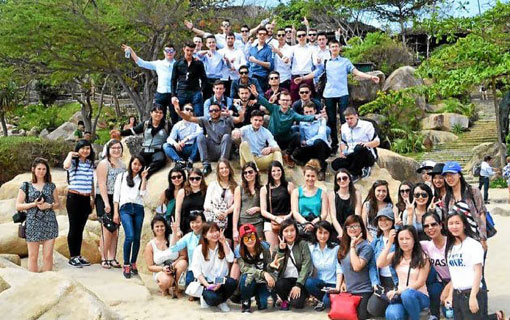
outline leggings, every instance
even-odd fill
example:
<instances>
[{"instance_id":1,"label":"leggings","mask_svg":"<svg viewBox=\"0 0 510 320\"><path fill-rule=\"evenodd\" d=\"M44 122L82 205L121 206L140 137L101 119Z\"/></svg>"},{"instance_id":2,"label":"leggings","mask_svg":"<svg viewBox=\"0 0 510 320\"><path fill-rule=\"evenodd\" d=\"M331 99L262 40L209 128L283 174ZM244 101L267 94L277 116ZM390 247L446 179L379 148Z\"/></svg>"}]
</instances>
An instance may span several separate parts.
<instances>
[{"instance_id":1,"label":"leggings","mask_svg":"<svg viewBox=\"0 0 510 320\"><path fill-rule=\"evenodd\" d=\"M122 224L123 228L125 232L125 239L123 249L124 261L124 265L128 265L136 262L140 246L140 242L142 226L144 217L144 210L143 206L138 204L132 203L123 204L119 211Z\"/></svg>"},{"instance_id":2,"label":"leggings","mask_svg":"<svg viewBox=\"0 0 510 320\"><path fill-rule=\"evenodd\" d=\"M92 210L90 203L90 197L72 193L68 193L67 197L66 208L68 213L69 225L69 230L67 239L70 255L71 257L81 256L81 248L83 237L83 233L88 217Z\"/></svg>"},{"instance_id":3,"label":"leggings","mask_svg":"<svg viewBox=\"0 0 510 320\"><path fill-rule=\"evenodd\" d=\"M277 294L283 301L288 301L290 306L294 308L300 309L304 308L306 300L308 296L308 292L304 286L300 286L301 290L301 294L299 298L293 299L289 299L289 295L292 289L297 283L297 278L281 278L276 281L275 288Z\"/></svg>"}]
</instances>

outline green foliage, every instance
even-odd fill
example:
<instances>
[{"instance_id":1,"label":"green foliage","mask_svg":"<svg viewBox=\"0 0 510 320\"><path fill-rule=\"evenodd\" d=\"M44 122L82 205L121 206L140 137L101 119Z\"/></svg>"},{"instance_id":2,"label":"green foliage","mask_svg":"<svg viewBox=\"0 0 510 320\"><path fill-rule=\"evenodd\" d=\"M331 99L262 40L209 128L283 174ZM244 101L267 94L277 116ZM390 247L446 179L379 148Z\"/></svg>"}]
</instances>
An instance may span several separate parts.
<instances>
[{"instance_id":1,"label":"green foliage","mask_svg":"<svg viewBox=\"0 0 510 320\"><path fill-rule=\"evenodd\" d=\"M30 171L31 161L37 157L42 157L49 160L51 167L58 167L62 166L64 160L68 153L72 148L72 143L61 141L55 141L33 137L24 137L12 136L0 138L0 166L3 170L0 170L0 184L10 180L20 173Z\"/></svg>"},{"instance_id":2,"label":"green foliage","mask_svg":"<svg viewBox=\"0 0 510 320\"><path fill-rule=\"evenodd\" d=\"M465 104L455 98L449 98L447 99L442 101L445 105L444 107L439 110L438 109L438 113L454 113L461 114L470 118L471 119L475 117L476 117L476 106L472 103Z\"/></svg>"},{"instance_id":3,"label":"green foliage","mask_svg":"<svg viewBox=\"0 0 510 320\"><path fill-rule=\"evenodd\" d=\"M394 129L390 129L394 134L395 136L399 136L399 138L395 138L392 143L391 146L392 151L403 154L412 153L417 153L425 151L424 141L424 137L421 133L412 131L408 131L400 129Z\"/></svg>"},{"instance_id":4,"label":"green foliage","mask_svg":"<svg viewBox=\"0 0 510 320\"><path fill-rule=\"evenodd\" d=\"M464 128L459 124L458 123L454 124L451 130L451 132L458 136L459 135L463 133L464 132Z\"/></svg>"},{"instance_id":5,"label":"green foliage","mask_svg":"<svg viewBox=\"0 0 510 320\"><path fill-rule=\"evenodd\" d=\"M349 46L345 47L343 55L348 58L354 63L360 62L371 62L375 64L377 70L380 70L387 75L388 75L399 67L412 64L413 58L410 52L399 42L397 42L385 33L377 32L372 33L368 33L363 41L358 37L351 38L348 42Z\"/></svg>"},{"instance_id":6,"label":"green foliage","mask_svg":"<svg viewBox=\"0 0 510 320\"><path fill-rule=\"evenodd\" d=\"M507 183L505 179L501 177L490 181L489 187L492 188L507 188Z\"/></svg>"},{"instance_id":7,"label":"green foliage","mask_svg":"<svg viewBox=\"0 0 510 320\"><path fill-rule=\"evenodd\" d=\"M71 118L76 112L80 110L80 107L78 103L69 103L61 106L53 105L49 107L45 107L41 104L36 105L20 106L13 110L12 115L20 118L17 124L18 128L23 129L27 131L34 127L35 127L40 131L46 127L50 132Z\"/></svg>"}]
</instances>

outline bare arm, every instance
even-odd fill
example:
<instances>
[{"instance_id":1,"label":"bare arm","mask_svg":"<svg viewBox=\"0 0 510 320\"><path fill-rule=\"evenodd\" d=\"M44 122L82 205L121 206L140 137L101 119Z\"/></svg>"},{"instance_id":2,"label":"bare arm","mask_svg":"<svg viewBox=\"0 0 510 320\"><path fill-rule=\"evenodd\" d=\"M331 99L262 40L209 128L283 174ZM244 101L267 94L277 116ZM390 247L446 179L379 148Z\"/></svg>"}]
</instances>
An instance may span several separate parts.
<instances>
[{"instance_id":1,"label":"bare arm","mask_svg":"<svg viewBox=\"0 0 510 320\"><path fill-rule=\"evenodd\" d=\"M97 180L98 182L100 195L103 201L105 207L105 211L106 213L110 213L111 208L110 207L108 196L107 187L107 176L108 170L107 163L108 159L103 159L98 165L96 170Z\"/></svg>"},{"instance_id":2,"label":"bare arm","mask_svg":"<svg viewBox=\"0 0 510 320\"><path fill-rule=\"evenodd\" d=\"M360 257L358 255L356 251L356 247L352 245L351 244L350 252L350 256L351 264L353 271L358 272L359 272L367 265L367 261Z\"/></svg>"},{"instance_id":3,"label":"bare arm","mask_svg":"<svg viewBox=\"0 0 510 320\"><path fill-rule=\"evenodd\" d=\"M178 228L180 228L181 222L181 216L182 204L184 199L185 193L184 189L180 189L178 192L176 199L175 210L175 221L177 225Z\"/></svg>"},{"instance_id":4,"label":"bare arm","mask_svg":"<svg viewBox=\"0 0 510 320\"><path fill-rule=\"evenodd\" d=\"M380 80L379 77L370 75L366 73L362 72L355 68L354 68L352 72L353 74L354 75L360 78L368 80L372 80L375 83L379 83Z\"/></svg>"},{"instance_id":5,"label":"bare arm","mask_svg":"<svg viewBox=\"0 0 510 320\"><path fill-rule=\"evenodd\" d=\"M326 190L324 189L321 195L321 212L320 219L322 220L326 220L328 215L328 210L329 206L327 194Z\"/></svg>"},{"instance_id":6,"label":"bare arm","mask_svg":"<svg viewBox=\"0 0 510 320\"><path fill-rule=\"evenodd\" d=\"M355 214L357 215L361 215L362 211L362 200L360 191L356 190L355 194L356 194Z\"/></svg>"},{"instance_id":7,"label":"bare arm","mask_svg":"<svg viewBox=\"0 0 510 320\"><path fill-rule=\"evenodd\" d=\"M330 218L334 227L340 237L342 234L342 228L339 223L336 214L335 197L335 193L334 191L330 191L328 195L329 205L329 212Z\"/></svg>"},{"instance_id":8,"label":"bare arm","mask_svg":"<svg viewBox=\"0 0 510 320\"><path fill-rule=\"evenodd\" d=\"M193 23L189 20L184 20L184 23L187 28L191 31L198 35L198 36L202 37L207 33L203 31L194 27Z\"/></svg>"},{"instance_id":9,"label":"bare arm","mask_svg":"<svg viewBox=\"0 0 510 320\"><path fill-rule=\"evenodd\" d=\"M237 237L238 239L238 228L237 228L239 220L241 204L241 187L237 186L234 193L234 207L233 218L233 237L235 241L236 239Z\"/></svg>"},{"instance_id":10,"label":"bare arm","mask_svg":"<svg viewBox=\"0 0 510 320\"><path fill-rule=\"evenodd\" d=\"M16 210L21 211L25 211L31 208L33 208L37 206L37 202L25 203L26 195L24 191L20 189L19 189L17 198L16 203Z\"/></svg>"},{"instance_id":11,"label":"bare arm","mask_svg":"<svg viewBox=\"0 0 510 320\"><path fill-rule=\"evenodd\" d=\"M174 105L174 109L177 114L183 119L190 122L199 123L199 118L194 116L188 115L190 114L185 113L180 110L179 101L175 96L173 99L172 97L172 104Z\"/></svg>"},{"instance_id":12,"label":"bare arm","mask_svg":"<svg viewBox=\"0 0 510 320\"><path fill-rule=\"evenodd\" d=\"M299 223L305 223L307 222L305 218L299 213L299 194L298 189L294 189L291 195L291 211L295 220Z\"/></svg>"},{"instance_id":13,"label":"bare arm","mask_svg":"<svg viewBox=\"0 0 510 320\"><path fill-rule=\"evenodd\" d=\"M410 288L417 290L425 285L430 269L430 265L429 260L428 258L424 257L426 263L424 267L419 269L419 273L417 281L412 284L411 284L407 287Z\"/></svg>"}]
</instances>

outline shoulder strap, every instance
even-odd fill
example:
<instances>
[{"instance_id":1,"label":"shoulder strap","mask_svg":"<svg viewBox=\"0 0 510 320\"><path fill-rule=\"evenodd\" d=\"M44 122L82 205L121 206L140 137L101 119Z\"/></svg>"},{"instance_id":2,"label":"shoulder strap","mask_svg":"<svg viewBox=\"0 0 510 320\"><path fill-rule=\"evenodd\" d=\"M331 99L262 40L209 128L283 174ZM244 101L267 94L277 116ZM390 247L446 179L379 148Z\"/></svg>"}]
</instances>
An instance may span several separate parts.
<instances>
[{"instance_id":1,"label":"shoulder strap","mask_svg":"<svg viewBox=\"0 0 510 320\"><path fill-rule=\"evenodd\" d=\"M271 189L269 185L269 184L268 182L267 186L269 198L269 207L270 211L269 211L272 215L272 202Z\"/></svg>"},{"instance_id":2,"label":"shoulder strap","mask_svg":"<svg viewBox=\"0 0 510 320\"><path fill-rule=\"evenodd\" d=\"M409 284L409 282L411 270L412 269L410 264L409 263L408 275L407 273L406 288L407 288Z\"/></svg>"},{"instance_id":3,"label":"shoulder strap","mask_svg":"<svg viewBox=\"0 0 510 320\"><path fill-rule=\"evenodd\" d=\"M25 192L25 203L28 203L28 196L29 188L29 184L28 182L24 182L23 185L23 189L24 187L23 191Z\"/></svg>"}]
</instances>

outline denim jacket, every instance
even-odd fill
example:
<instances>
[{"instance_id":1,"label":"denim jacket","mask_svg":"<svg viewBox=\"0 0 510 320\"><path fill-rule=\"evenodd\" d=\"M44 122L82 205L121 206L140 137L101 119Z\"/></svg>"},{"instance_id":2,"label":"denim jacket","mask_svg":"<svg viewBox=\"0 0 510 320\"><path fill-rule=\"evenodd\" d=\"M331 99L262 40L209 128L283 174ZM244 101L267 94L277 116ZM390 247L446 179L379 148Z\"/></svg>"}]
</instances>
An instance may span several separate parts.
<instances>
[{"instance_id":1,"label":"denim jacket","mask_svg":"<svg viewBox=\"0 0 510 320\"><path fill-rule=\"evenodd\" d=\"M373 286L377 284L380 285L380 277L379 270L376 265L376 261L385 247L385 243L382 235L373 240L371 244L374 252L374 258L369 262L370 266L369 270L369 274L372 285ZM392 275L392 279L395 286L398 284L398 277L394 268L390 264L390 271ZM389 252L394 252L396 246L393 244Z\"/></svg>"}]
</instances>

